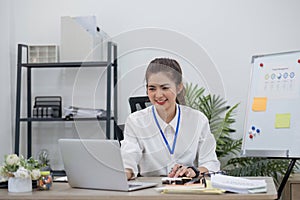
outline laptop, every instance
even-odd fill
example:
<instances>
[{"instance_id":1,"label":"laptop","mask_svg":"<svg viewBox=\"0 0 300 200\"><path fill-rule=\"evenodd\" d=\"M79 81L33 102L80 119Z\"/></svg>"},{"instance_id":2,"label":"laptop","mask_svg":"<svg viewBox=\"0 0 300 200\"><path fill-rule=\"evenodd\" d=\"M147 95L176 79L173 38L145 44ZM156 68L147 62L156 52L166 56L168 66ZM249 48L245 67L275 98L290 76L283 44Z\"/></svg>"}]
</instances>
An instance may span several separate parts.
<instances>
[{"instance_id":1,"label":"laptop","mask_svg":"<svg viewBox=\"0 0 300 200\"><path fill-rule=\"evenodd\" d=\"M59 139L59 145L69 185L76 188L96 189L126 191L132 191L156 186L157 183L131 181L127 181L126 175L121 155L119 142L115 140L81 139Z\"/></svg>"}]
</instances>

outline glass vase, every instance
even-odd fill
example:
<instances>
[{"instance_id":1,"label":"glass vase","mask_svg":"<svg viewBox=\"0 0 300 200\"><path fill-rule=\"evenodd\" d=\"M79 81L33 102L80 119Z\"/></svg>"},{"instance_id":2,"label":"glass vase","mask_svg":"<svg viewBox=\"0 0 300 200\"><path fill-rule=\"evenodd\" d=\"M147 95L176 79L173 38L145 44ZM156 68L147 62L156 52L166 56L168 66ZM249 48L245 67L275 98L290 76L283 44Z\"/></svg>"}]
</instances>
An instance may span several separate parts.
<instances>
[{"instance_id":1,"label":"glass vase","mask_svg":"<svg viewBox=\"0 0 300 200\"><path fill-rule=\"evenodd\" d=\"M16 193L25 192L31 192L32 190L32 181L30 177L26 178L22 178L10 177L8 180L8 192Z\"/></svg>"}]
</instances>

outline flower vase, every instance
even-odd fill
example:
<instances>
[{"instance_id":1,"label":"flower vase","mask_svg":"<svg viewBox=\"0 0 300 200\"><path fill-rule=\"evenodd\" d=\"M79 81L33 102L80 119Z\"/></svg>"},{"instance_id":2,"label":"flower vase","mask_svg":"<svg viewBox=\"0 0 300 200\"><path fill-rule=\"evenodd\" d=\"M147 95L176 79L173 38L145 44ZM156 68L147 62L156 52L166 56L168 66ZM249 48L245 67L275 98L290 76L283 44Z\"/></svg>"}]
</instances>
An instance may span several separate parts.
<instances>
[{"instance_id":1,"label":"flower vase","mask_svg":"<svg viewBox=\"0 0 300 200\"><path fill-rule=\"evenodd\" d=\"M30 177L26 178L22 178L10 177L8 180L8 192L18 193L21 192L31 192L32 190L32 181Z\"/></svg>"}]
</instances>

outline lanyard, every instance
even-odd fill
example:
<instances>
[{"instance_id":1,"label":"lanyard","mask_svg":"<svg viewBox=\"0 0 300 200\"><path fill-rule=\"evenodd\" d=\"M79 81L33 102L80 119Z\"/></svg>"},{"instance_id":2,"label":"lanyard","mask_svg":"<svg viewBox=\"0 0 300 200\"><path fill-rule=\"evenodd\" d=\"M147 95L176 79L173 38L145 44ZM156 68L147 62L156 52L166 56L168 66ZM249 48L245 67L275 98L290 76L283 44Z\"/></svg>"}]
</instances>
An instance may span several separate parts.
<instances>
[{"instance_id":1,"label":"lanyard","mask_svg":"<svg viewBox=\"0 0 300 200\"><path fill-rule=\"evenodd\" d=\"M181 113L180 112L180 107L178 104L178 116L176 128L175 134L173 142L172 149L171 148L165 136L165 135L162 130L157 119L154 109L154 106L152 106L152 112L156 123L164 140L165 143L171 155L174 154L175 147L177 139L178 131L179 130L180 118Z\"/></svg>"}]
</instances>

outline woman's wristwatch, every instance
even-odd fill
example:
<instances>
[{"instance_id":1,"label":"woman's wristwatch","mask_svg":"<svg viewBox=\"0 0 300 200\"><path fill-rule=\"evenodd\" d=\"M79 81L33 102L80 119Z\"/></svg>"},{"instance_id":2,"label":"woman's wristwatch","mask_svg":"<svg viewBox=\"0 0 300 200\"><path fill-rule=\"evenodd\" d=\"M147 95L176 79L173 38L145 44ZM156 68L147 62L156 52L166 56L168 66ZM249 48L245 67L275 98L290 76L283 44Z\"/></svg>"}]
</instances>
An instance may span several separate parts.
<instances>
[{"instance_id":1,"label":"woman's wristwatch","mask_svg":"<svg viewBox=\"0 0 300 200\"><path fill-rule=\"evenodd\" d=\"M195 167L194 166L190 166L186 168L190 169L189 168L193 170L195 174L195 176L191 178L199 177L198 176L200 175L200 171Z\"/></svg>"}]
</instances>

